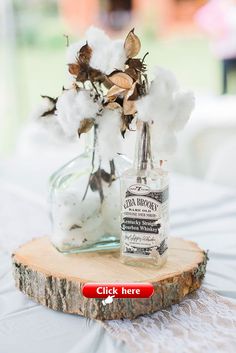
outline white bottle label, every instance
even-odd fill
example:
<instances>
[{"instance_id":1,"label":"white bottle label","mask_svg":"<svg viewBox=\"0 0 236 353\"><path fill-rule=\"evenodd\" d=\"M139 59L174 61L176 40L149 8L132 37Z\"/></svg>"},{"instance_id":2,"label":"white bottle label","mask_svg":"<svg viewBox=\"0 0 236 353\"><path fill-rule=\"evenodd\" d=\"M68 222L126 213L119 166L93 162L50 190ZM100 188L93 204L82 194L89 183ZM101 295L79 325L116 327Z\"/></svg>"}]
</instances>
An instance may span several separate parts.
<instances>
[{"instance_id":1,"label":"white bottle label","mask_svg":"<svg viewBox=\"0 0 236 353\"><path fill-rule=\"evenodd\" d=\"M167 249L166 241L168 225L168 187L161 190L151 190L148 185L139 184L135 184L130 186L126 192L122 209L122 222L121 227L122 233L123 253L130 256L147 257L162 256Z\"/></svg>"}]
</instances>

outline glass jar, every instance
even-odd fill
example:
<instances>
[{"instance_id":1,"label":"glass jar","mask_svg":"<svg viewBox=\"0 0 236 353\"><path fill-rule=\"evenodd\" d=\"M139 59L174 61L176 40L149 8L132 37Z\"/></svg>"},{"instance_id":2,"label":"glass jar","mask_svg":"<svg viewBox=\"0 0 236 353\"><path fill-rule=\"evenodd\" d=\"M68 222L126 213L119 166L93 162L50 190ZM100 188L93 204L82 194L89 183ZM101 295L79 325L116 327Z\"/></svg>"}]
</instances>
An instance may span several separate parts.
<instances>
[{"instance_id":1,"label":"glass jar","mask_svg":"<svg viewBox=\"0 0 236 353\"><path fill-rule=\"evenodd\" d=\"M112 160L108 160L99 156L98 150L95 141L93 147L86 147L85 152L65 165L52 175L50 182L50 198L52 229L51 242L60 252L67 253L75 253L100 250L109 250L119 247L120 243L120 189L119 178L122 172L130 167L130 162L124 155L118 155Z\"/></svg>"},{"instance_id":2,"label":"glass jar","mask_svg":"<svg viewBox=\"0 0 236 353\"><path fill-rule=\"evenodd\" d=\"M151 135L150 130L151 127L148 122L140 122L140 125L137 138L136 153L135 159L133 167L125 171L120 179L121 183L121 196L122 200L121 215L121 227L122 231L121 240L121 259L124 263L137 266L152 266L159 267L163 266L167 259L167 240L169 228L168 193L168 172L164 169L162 161L159 160L155 161L152 155Z\"/></svg>"}]
</instances>

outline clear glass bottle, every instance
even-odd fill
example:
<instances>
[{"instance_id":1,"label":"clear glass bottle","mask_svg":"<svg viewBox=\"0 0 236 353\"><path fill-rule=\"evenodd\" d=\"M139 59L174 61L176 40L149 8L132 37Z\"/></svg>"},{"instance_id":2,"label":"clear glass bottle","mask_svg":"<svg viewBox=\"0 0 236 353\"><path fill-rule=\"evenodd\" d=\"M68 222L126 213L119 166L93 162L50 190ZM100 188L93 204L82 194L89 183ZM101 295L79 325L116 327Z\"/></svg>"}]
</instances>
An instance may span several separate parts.
<instances>
[{"instance_id":1,"label":"clear glass bottle","mask_svg":"<svg viewBox=\"0 0 236 353\"><path fill-rule=\"evenodd\" d=\"M153 266L160 267L167 261L167 240L169 224L168 197L168 172L166 172L160 162L153 159L152 153L150 125L148 122L139 122L139 126L137 139L135 160L132 168L125 171L120 179L121 185L121 261L126 264L138 266Z\"/></svg>"},{"instance_id":2,"label":"clear glass bottle","mask_svg":"<svg viewBox=\"0 0 236 353\"><path fill-rule=\"evenodd\" d=\"M130 167L131 163L125 156L118 155L111 161L105 158L100 157L96 142L96 128L94 128L94 137L92 137L93 144L88 142L84 152L61 168L53 174L50 180L50 203L52 230L50 238L52 243L60 252L67 253L76 253L100 250L108 250L120 247L120 186L119 177L124 170Z\"/></svg>"}]
</instances>

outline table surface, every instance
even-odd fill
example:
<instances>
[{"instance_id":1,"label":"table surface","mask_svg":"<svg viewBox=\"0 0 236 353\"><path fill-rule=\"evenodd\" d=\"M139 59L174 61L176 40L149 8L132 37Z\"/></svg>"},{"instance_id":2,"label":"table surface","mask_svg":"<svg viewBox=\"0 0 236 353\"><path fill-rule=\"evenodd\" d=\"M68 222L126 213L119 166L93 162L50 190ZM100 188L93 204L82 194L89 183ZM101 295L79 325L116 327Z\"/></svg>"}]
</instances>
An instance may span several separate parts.
<instances>
[{"instance_id":1,"label":"table surface","mask_svg":"<svg viewBox=\"0 0 236 353\"><path fill-rule=\"evenodd\" d=\"M43 352L72 353L78 352L99 353L128 352L128 348L121 342L109 336L100 323L77 316L59 313L36 304L15 289L11 273L10 254L17 246L35 236L49 234L50 226L44 192L34 186L38 183L39 174L31 175L27 174L28 184L24 177L24 183L6 177L7 173L4 173L0 185L1 198L0 209L0 353L39 353ZM195 241L202 247L209 250L210 259L204 284L209 288L226 297L236 299L236 191L186 177L176 175L171 178L170 199L171 234ZM37 183L32 178L37 179Z\"/></svg>"}]
</instances>

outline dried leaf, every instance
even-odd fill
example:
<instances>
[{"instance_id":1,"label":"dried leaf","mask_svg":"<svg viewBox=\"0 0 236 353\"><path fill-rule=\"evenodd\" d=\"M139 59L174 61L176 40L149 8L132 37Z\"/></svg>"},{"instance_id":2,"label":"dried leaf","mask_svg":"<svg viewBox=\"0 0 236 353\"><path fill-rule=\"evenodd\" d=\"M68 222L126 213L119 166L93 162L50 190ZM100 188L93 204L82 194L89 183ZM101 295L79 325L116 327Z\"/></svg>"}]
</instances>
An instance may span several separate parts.
<instances>
[{"instance_id":1,"label":"dried leaf","mask_svg":"<svg viewBox=\"0 0 236 353\"><path fill-rule=\"evenodd\" d=\"M98 191L99 193L101 203L103 202L104 198L104 196L102 186L101 169L99 168L95 173L91 174L89 184L92 191Z\"/></svg>"},{"instance_id":2,"label":"dried leaf","mask_svg":"<svg viewBox=\"0 0 236 353\"><path fill-rule=\"evenodd\" d=\"M103 169L101 169L101 177L105 182L110 183L111 179L111 174L110 174Z\"/></svg>"},{"instance_id":3,"label":"dried leaf","mask_svg":"<svg viewBox=\"0 0 236 353\"><path fill-rule=\"evenodd\" d=\"M110 100L116 99L115 98L125 92L125 89L119 87L115 85L113 85L108 91L106 96L108 96L106 97Z\"/></svg>"},{"instance_id":4,"label":"dried leaf","mask_svg":"<svg viewBox=\"0 0 236 353\"><path fill-rule=\"evenodd\" d=\"M79 130L78 128L78 132L79 138L81 134L84 133L88 132L93 126L94 124L94 119L89 119L89 118L87 119L83 119L80 123Z\"/></svg>"},{"instance_id":5,"label":"dried leaf","mask_svg":"<svg viewBox=\"0 0 236 353\"><path fill-rule=\"evenodd\" d=\"M41 114L41 117L46 117L47 116L54 115L56 110L56 107L52 108L52 109Z\"/></svg>"},{"instance_id":6,"label":"dried leaf","mask_svg":"<svg viewBox=\"0 0 236 353\"><path fill-rule=\"evenodd\" d=\"M71 226L69 230L70 231L75 229L79 229L82 228L82 227L76 224L75 224Z\"/></svg>"},{"instance_id":7,"label":"dried leaf","mask_svg":"<svg viewBox=\"0 0 236 353\"><path fill-rule=\"evenodd\" d=\"M138 58L129 58L126 62L126 64L130 67L128 68L133 69L144 72L146 69L146 64L144 64L142 60Z\"/></svg>"},{"instance_id":8,"label":"dried leaf","mask_svg":"<svg viewBox=\"0 0 236 353\"><path fill-rule=\"evenodd\" d=\"M132 86L130 90L127 93L126 97L128 101L133 101L138 99L138 94L137 85L136 81Z\"/></svg>"},{"instance_id":9,"label":"dried leaf","mask_svg":"<svg viewBox=\"0 0 236 353\"><path fill-rule=\"evenodd\" d=\"M104 76L104 81L102 82L104 86L108 89L110 89L113 85L110 80L109 80L107 76Z\"/></svg>"},{"instance_id":10,"label":"dried leaf","mask_svg":"<svg viewBox=\"0 0 236 353\"><path fill-rule=\"evenodd\" d=\"M121 130L121 134L123 138L125 138L125 134L127 129L125 126L126 125L122 125Z\"/></svg>"},{"instance_id":11,"label":"dried leaf","mask_svg":"<svg viewBox=\"0 0 236 353\"><path fill-rule=\"evenodd\" d=\"M139 52L141 47L141 43L138 37L134 32L134 29L132 29L128 34L125 41L124 46L125 51L126 55L128 58L132 58L136 56Z\"/></svg>"},{"instance_id":12,"label":"dried leaf","mask_svg":"<svg viewBox=\"0 0 236 353\"><path fill-rule=\"evenodd\" d=\"M103 82L105 79L104 73L103 75L102 72L96 69L91 68L90 67L88 71L89 73L89 79L93 81L96 81Z\"/></svg>"},{"instance_id":13,"label":"dried leaf","mask_svg":"<svg viewBox=\"0 0 236 353\"><path fill-rule=\"evenodd\" d=\"M123 89L129 89L131 88L133 83L133 79L127 74L122 72L118 72L118 73L111 74L109 77L109 80L115 85Z\"/></svg>"},{"instance_id":14,"label":"dried leaf","mask_svg":"<svg viewBox=\"0 0 236 353\"><path fill-rule=\"evenodd\" d=\"M78 64L70 64L68 65L69 67L69 72L71 75L78 76L78 75L80 71L80 65Z\"/></svg>"},{"instance_id":15,"label":"dried leaf","mask_svg":"<svg viewBox=\"0 0 236 353\"><path fill-rule=\"evenodd\" d=\"M50 109L46 111L41 114L41 117L45 117L50 115L54 115L54 114L56 110L56 105L58 98L57 96L57 98L53 98L49 96L43 95L40 96L45 99L45 98L49 100L53 105L54 106Z\"/></svg>"},{"instance_id":16,"label":"dried leaf","mask_svg":"<svg viewBox=\"0 0 236 353\"><path fill-rule=\"evenodd\" d=\"M121 132L123 139L125 135L125 133L127 129L130 130L130 123L131 125L133 118L134 120L134 116L132 115L125 115L123 114L121 118L122 120Z\"/></svg>"},{"instance_id":17,"label":"dried leaf","mask_svg":"<svg viewBox=\"0 0 236 353\"><path fill-rule=\"evenodd\" d=\"M46 98L50 100L49 101L53 103L55 105L57 102L58 98L59 97L55 98L45 95L41 95L42 98Z\"/></svg>"},{"instance_id":18,"label":"dried leaf","mask_svg":"<svg viewBox=\"0 0 236 353\"><path fill-rule=\"evenodd\" d=\"M107 108L111 110L120 109L122 109L121 105L119 103L115 102L111 102L107 104L106 107Z\"/></svg>"},{"instance_id":19,"label":"dried leaf","mask_svg":"<svg viewBox=\"0 0 236 353\"><path fill-rule=\"evenodd\" d=\"M89 64L92 54L92 49L88 44L87 42L86 44L82 46L79 52L79 58L78 56L79 62Z\"/></svg>"},{"instance_id":20,"label":"dried leaf","mask_svg":"<svg viewBox=\"0 0 236 353\"><path fill-rule=\"evenodd\" d=\"M132 77L134 81L137 81L138 80L138 76L139 76L137 71L136 70L136 69L130 67L126 69L125 72L127 74L131 77Z\"/></svg>"},{"instance_id":21,"label":"dried leaf","mask_svg":"<svg viewBox=\"0 0 236 353\"><path fill-rule=\"evenodd\" d=\"M91 175L89 183L90 187L92 191L98 191L101 187L100 171L99 173L97 169L97 171Z\"/></svg>"},{"instance_id":22,"label":"dried leaf","mask_svg":"<svg viewBox=\"0 0 236 353\"><path fill-rule=\"evenodd\" d=\"M136 112L136 108L135 101L133 100L128 100L127 95L128 95L127 93L124 99L123 106L124 115L134 115Z\"/></svg>"}]
</instances>

